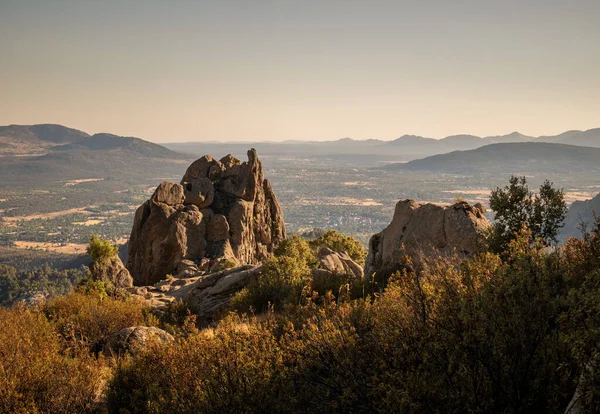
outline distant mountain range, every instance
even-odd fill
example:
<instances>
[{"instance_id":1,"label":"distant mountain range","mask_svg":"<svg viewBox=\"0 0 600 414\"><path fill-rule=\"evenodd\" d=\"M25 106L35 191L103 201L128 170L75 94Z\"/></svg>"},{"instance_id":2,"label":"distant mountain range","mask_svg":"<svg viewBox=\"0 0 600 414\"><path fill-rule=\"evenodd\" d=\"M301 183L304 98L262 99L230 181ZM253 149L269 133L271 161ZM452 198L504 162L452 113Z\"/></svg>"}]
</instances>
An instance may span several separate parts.
<instances>
[{"instance_id":1,"label":"distant mountain range","mask_svg":"<svg viewBox=\"0 0 600 414\"><path fill-rule=\"evenodd\" d=\"M99 178L144 180L152 176L163 177L168 173L181 175L181 171L190 158L160 145L132 137L123 137L105 133L90 135L82 131L52 124L29 125L13 125L0 127L0 185L8 185L15 182L26 183L30 181L57 181ZM156 169L155 165L160 165L160 169Z\"/></svg>"},{"instance_id":2,"label":"distant mountain range","mask_svg":"<svg viewBox=\"0 0 600 414\"><path fill-rule=\"evenodd\" d=\"M244 159L247 150L253 146L266 161L269 157L301 157L322 158L336 162L351 161L353 165L375 166L385 164L390 169L426 170L459 173L506 171L517 172L527 170L560 172L579 171L597 171L600 157L600 128L583 131L568 131L555 136L529 137L516 132L501 136L479 137L471 135L454 135L439 140L412 135L405 135L393 141L343 139L331 141L236 142L206 142L174 143L161 145L136 138L103 133L91 135L79 130L52 124L14 125L0 127L0 173L5 182L38 176L60 180L87 178L93 176L138 177L161 173L152 168L152 159L160 159L161 168L171 168L175 172L185 160L206 154L212 154L219 157L229 153Z\"/></svg>"},{"instance_id":3,"label":"distant mountain range","mask_svg":"<svg viewBox=\"0 0 600 414\"><path fill-rule=\"evenodd\" d=\"M381 168L389 170L398 170L427 171L457 174L486 174L490 175L512 173L516 174L529 172L540 173L556 173L567 174L573 172L600 173L600 148L595 148L544 142L524 142L520 143L504 143L492 144L472 150L452 152L428 157L404 163L390 164Z\"/></svg>"},{"instance_id":4,"label":"distant mountain range","mask_svg":"<svg viewBox=\"0 0 600 414\"><path fill-rule=\"evenodd\" d=\"M516 132L500 136L480 137L472 135L454 135L439 139L428 138L414 135L404 135L392 141L386 141L374 139L360 140L345 138L333 141L293 141L271 142L201 142L163 143L164 146L176 151L198 155L209 153L217 154L224 153L231 153L237 156L242 156L249 147L256 148L260 155L287 155L324 157L365 156L365 164L388 161L407 161L438 154L442 154L459 150L470 150L492 144L501 143L544 142L594 147L600 148L600 128L583 131L570 131L554 136L531 137ZM357 157L352 157L355 162Z\"/></svg>"}]
</instances>

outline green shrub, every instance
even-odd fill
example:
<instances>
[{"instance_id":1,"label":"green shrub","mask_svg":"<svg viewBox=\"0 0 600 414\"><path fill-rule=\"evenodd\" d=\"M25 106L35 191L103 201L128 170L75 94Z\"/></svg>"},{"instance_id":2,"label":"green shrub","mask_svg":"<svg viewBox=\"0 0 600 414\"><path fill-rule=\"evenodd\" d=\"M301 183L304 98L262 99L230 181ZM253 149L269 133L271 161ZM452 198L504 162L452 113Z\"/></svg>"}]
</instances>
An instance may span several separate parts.
<instances>
[{"instance_id":1,"label":"green shrub","mask_svg":"<svg viewBox=\"0 0 600 414\"><path fill-rule=\"evenodd\" d=\"M307 242L298 236L294 236L293 238L286 240L279 246L274 255L263 264L263 270L260 276L232 298L231 307L242 312L246 312L250 309L259 312L264 312L271 306L278 310L282 310L285 304L297 304L301 302L304 293L311 283L311 268L315 267L317 263L316 257Z\"/></svg>"},{"instance_id":2,"label":"green shrub","mask_svg":"<svg viewBox=\"0 0 600 414\"><path fill-rule=\"evenodd\" d=\"M335 251L344 251L355 261L360 265L364 265L367 254L367 251L363 245L356 239L354 237L341 234L334 230L328 230L325 234L309 242L310 246L317 249L322 246L327 247Z\"/></svg>"},{"instance_id":3,"label":"green shrub","mask_svg":"<svg viewBox=\"0 0 600 414\"><path fill-rule=\"evenodd\" d=\"M503 188L497 188L490 193L490 208L495 212L494 219L488 241L490 250L497 253L504 253L510 242L516 238L523 228L530 232L532 239L540 239L547 245L558 242L556 238L563 225L567 209L563 190L554 188L552 183L547 180L540 186L539 194L535 194L530 191L525 177L510 176L509 184Z\"/></svg>"},{"instance_id":4,"label":"green shrub","mask_svg":"<svg viewBox=\"0 0 600 414\"><path fill-rule=\"evenodd\" d=\"M93 262L103 261L115 257L118 253L118 246L112 245L109 241L100 239L97 235L93 234L91 237L87 252L91 257Z\"/></svg>"}]
</instances>

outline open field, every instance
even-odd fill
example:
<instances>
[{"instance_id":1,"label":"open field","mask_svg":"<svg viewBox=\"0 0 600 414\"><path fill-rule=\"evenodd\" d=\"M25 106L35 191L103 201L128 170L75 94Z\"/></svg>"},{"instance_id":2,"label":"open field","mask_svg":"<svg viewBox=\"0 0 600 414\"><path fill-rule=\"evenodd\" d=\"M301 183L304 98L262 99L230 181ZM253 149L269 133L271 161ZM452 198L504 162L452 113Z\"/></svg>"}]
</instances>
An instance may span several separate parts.
<instances>
[{"instance_id":1,"label":"open field","mask_svg":"<svg viewBox=\"0 0 600 414\"><path fill-rule=\"evenodd\" d=\"M61 243L33 242L19 241L14 242L14 247L21 249L28 249L41 250L65 254L82 254L86 252L87 244Z\"/></svg>"}]
</instances>

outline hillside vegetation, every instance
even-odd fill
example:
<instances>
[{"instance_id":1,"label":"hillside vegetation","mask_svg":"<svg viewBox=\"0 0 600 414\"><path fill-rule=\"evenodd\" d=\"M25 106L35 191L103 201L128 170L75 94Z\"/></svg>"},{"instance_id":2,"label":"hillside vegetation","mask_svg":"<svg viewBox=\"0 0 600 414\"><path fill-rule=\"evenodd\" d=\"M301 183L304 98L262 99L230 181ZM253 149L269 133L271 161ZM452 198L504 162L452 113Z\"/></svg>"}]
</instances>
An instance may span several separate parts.
<instances>
[{"instance_id":1,"label":"hillside vegetation","mask_svg":"<svg viewBox=\"0 0 600 414\"><path fill-rule=\"evenodd\" d=\"M256 286L252 313L233 313L212 328L197 329L194 318L183 303L173 305L159 320L142 303L122 295L112 297L104 283L88 281L72 293L29 308L18 305L1 311L0 353L0 411L89 412L106 409L112 412L374 412L563 412L579 385L582 407L595 408L600 401L600 369L597 356L600 333L600 219L582 239L572 239L560 250L549 250L526 229L514 237L501 255L487 252L468 259L433 257L415 274L408 268L393 275L382 295L369 289L368 282L361 289L343 288L345 281L334 287L314 285L307 276L314 257L308 242L296 237L277 253L270 265L275 278L269 284ZM159 326L176 335L175 343L149 342L133 354L118 356L100 352L115 331L134 325ZM339 242L352 249L353 241L329 235L312 244L331 246ZM287 292L276 307L270 306L277 292Z\"/></svg>"}]
</instances>

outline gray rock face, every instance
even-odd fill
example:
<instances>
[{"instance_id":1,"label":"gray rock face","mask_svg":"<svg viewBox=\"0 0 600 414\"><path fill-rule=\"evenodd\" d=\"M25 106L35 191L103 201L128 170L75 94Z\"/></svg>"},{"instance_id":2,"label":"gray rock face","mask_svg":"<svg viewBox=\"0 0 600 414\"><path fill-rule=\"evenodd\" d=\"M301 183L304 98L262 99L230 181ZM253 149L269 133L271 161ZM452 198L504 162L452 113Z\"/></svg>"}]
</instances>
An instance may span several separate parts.
<instances>
[{"instance_id":1,"label":"gray rock face","mask_svg":"<svg viewBox=\"0 0 600 414\"><path fill-rule=\"evenodd\" d=\"M162 313L167 306L175 300L179 300L184 302L193 309L201 324L206 325L217 320L227 308L232 295L245 287L251 281L260 275L262 268L257 266L247 265L239 267L215 272L204 275L187 278L175 278L162 281L153 286L137 287L130 288L129 291L135 296L146 301L158 314Z\"/></svg>"},{"instance_id":2,"label":"gray rock face","mask_svg":"<svg viewBox=\"0 0 600 414\"><path fill-rule=\"evenodd\" d=\"M116 288L125 288L133 286L133 279L129 272L125 267L119 257L117 256L101 261L92 262L90 266L90 272L93 280L108 282L112 283Z\"/></svg>"},{"instance_id":3,"label":"gray rock face","mask_svg":"<svg viewBox=\"0 0 600 414\"><path fill-rule=\"evenodd\" d=\"M164 342L170 342L174 341L173 336L161 329L155 327L135 326L133 327L125 328L111 335L104 347L104 353L110 355L121 355L128 352L133 354L148 345L151 341Z\"/></svg>"},{"instance_id":4,"label":"gray rock face","mask_svg":"<svg viewBox=\"0 0 600 414\"><path fill-rule=\"evenodd\" d=\"M264 177L261 163L253 149L248 152L248 161L243 163L229 155L218 161L207 155L197 160L189 166L180 184L164 182L159 185L151 198L137 209L130 238L127 266L136 285L151 285L165 278L167 274L176 275L183 267L188 275L194 274L194 264L200 268L215 269L225 262L233 266L261 263L285 237L285 227L280 206L268 181Z\"/></svg>"},{"instance_id":5,"label":"gray rock face","mask_svg":"<svg viewBox=\"0 0 600 414\"><path fill-rule=\"evenodd\" d=\"M443 206L432 204L421 204L413 200L405 200L397 203L392 221L389 226L379 233L371 237L369 244L369 251L365 266L365 275L380 274L389 274L399 269L402 265L405 256L411 257L414 265L418 265L422 256L434 253L442 255L456 254L466 256L470 256L477 252L484 250L484 235L490 225L483 215L483 209L472 206L465 202L460 202L450 206Z\"/></svg>"},{"instance_id":6,"label":"gray rock face","mask_svg":"<svg viewBox=\"0 0 600 414\"><path fill-rule=\"evenodd\" d=\"M595 216L600 216L600 193L593 198L589 200L573 202L569 208L565 218L564 225L558 237L561 242L566 242L567 238L571 237L578 238L582 238L581 225L582 223L586 225L588 232L595 222Z\"/></svg>"}]
</instances>

